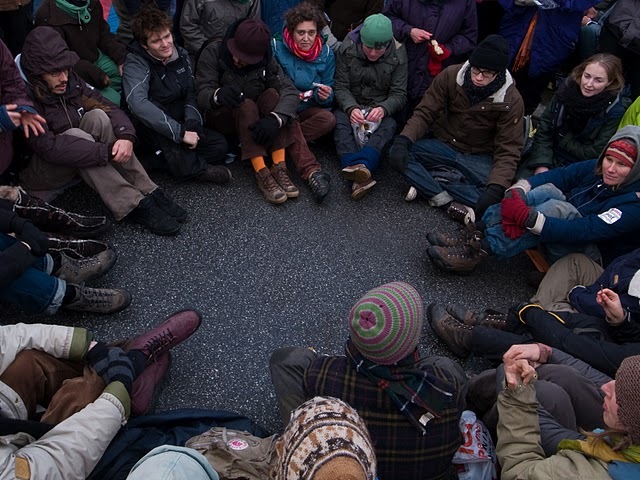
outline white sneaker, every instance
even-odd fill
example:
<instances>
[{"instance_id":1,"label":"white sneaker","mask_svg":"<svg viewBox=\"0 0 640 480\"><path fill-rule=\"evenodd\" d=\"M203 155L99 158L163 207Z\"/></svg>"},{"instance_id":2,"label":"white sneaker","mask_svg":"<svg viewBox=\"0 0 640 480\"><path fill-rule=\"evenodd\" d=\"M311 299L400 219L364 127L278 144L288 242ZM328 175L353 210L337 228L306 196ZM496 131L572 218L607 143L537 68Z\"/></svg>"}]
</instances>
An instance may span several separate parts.
<instances>
[{"instance_id":1,"label":"white sneaker","mask_svg":"<svg viewBox=\"0 0 640 480\"><path fill-rule=\"evenodd\" d=\"M418 195L418 191L415 187L411 186L405 196L405 201L410 202L416 199Z\"/></svg>"}]
</instances>

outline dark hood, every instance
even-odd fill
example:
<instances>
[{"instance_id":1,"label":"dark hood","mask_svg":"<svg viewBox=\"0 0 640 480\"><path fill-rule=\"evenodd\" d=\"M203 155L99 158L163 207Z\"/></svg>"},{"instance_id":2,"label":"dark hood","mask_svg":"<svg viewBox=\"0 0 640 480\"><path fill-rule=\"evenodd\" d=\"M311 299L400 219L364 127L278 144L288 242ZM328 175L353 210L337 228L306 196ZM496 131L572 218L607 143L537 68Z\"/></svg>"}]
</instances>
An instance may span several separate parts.
<instances>
[{"instance_id":1,"label":"dark hood","mask_svg":"<svg viewBox=\"0 0 640 480\"><path fill-rule=\"evenodd\" d=\"M37 27L26 37L21 56L21 67L27 79L31 83L45 73L67 69L71 69L79 60L78 55L70 50L66 43L57 31L50 27Z\"/></svg>"}]
</instances>

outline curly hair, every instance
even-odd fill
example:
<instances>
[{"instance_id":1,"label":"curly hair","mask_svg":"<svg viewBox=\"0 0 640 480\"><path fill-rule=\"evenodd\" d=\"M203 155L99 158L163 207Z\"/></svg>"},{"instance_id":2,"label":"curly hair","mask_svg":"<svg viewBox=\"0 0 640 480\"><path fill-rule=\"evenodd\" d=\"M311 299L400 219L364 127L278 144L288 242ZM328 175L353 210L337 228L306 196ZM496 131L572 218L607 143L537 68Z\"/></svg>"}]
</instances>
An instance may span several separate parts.
<instances>
[{"instance_id":1,"label":"curly hair","mask_svg":"<svg viewBox=\"0 0 640 480\"><path fill-rule=\"evenodd\" d=\"M606 72L609 84L603 91L613 91L617 92L621 91L625 83L622 64L619 58L614 55L606 53L599 53L590 57L574 68L570 74L570 78L576 82L579 86L581 83L581 78L587 66L591 64L598 64L602 66Z\"/></svg>"},{"instance_id":2,"label":"curly hair","mask_svg":"<svg viewBox=\"0 0 640 480\"><path fill-rule=\"evenodd\" d=\"M326 23L323 13L318 7L308 2L303 2L285 12L285 20L286 28L292 35L296 26L301 23L307 21L315 22L319 34L326 24Z\"/></svg>"},{"instance_id":3,"label":"curly hair","mask_svg":"<svg viewBox=\"0 0 640 480\"><path fill-rule=\"evenodd\" d=\"M165 13L154 7L149 7L142 10L134 16L131 25L132 32L135 39L143 45L146 45L148 39L151 35L162 32L166 29L172 30L173 23L171 18Z\"/></svg>"}]
</instances>

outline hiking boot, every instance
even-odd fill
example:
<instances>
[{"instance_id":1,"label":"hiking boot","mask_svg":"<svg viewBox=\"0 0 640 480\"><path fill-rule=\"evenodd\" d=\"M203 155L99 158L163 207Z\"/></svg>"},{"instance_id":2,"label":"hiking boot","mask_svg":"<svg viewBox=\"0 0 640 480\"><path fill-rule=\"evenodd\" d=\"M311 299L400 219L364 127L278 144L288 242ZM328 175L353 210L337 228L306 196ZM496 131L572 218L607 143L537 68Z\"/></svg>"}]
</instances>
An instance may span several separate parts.
<instances>
[{"instance_id":1,"label":"hiking boot","mask_svg":"<svg viewBox=\"0 0 640 480\"><path fill-rule=\"evenodd\" d=\"M170 352L166 352L165 354L161 355L153 362L145 367L142 373L136 379L133 383L131 397L131 411L132 415L138 416L152 413L160 390L160 385L164 379L170 365Z\"/></svg>"},{"instance_id":2,"label":"hiking boot","mask_svg":"<svg viewBox=\"0 0 640 480\"><path fill-rule=\"evenodd\" d=\"M434 246L452 247L462 245L467 245L474 236L480 238L484 237L479 231L475 230L473 222L463 227L458 228L453 232L448 233L438 232L431 232L427 234L427 239L430 244Z\"/></svg>"},{"instance_id":3,"label":"hiking boot","mask_svg":"<svg viewBox=\"0 0 640 480\"><path fill-rule=\"evenodd\" d=\"M129 350L134 349L142 351L147 357L147 366L157 360L163 355L166 354L169 350L185 340L195 332L200 326L202 319L202 315L198 312L194 310L181 310L170 316L162 323L156 327L135 338L129 346Z\"/></svg>"},{"instance_id":4,"label":"hiking boot","mask_svg":"<svg viewBox=\"0 0 640 480\"><path fill-rule=\"evenodd\" d=\"M505 313L491 309L487 309L478 315L469 309L460 305L448 306L446 311L457 320L469 326L482 326L502 330L506 330L507 324L507 316Z\"/></svg>"},{"instance_id":5,"label":"hiking boot","mask_svg":"<svg viewBox=\"0 0 640 480\"><path fill-rule=\"evenodd\" d=\"M188 219L188 212L164 194L163 190L156 188L150 195L155 203L159 208L178 222L182 223Z\"/></svg>"},{"instance_id":6,"label":"hiking boot","mask_svg":"<svg viewBox=\"0 0 640 480\"><path fill-rule=\"evenodd\" d=\"M77 259L69 257L63 252L58 252L60 265L56 270L52 271L51 275L66 281L68 283L77 284L97 278L105 273L112 268L116 261L117 255L115 251L109 249L97 255L90 257Z\"/></svg>"},{"instance_id":7,"label":"hiking boot","mask_svg":"<svg viewBox=\"0 0 640 480\"><path fill-rule=\"evenodd\" d=\"M30 195L20 187L1 187L0 198L5 198L15 203L14 210L21 218L29 219L41 230L45 232L60 233L76 237L91 238L98 236L110 228L112 223L106 216L87 216L69 212L54 206L34 196Z\"/></svg>"},{"instance_id":8,"label":"hiking boot","mask_svg":"<svg viewBox=\"0 0 640 480\"><path fill-rule=\"evenodd\" d=\"M211 165L207 165L206 169L195 177L196 180L220 185L229 183L233 179L231 171L227 168L223 166Z\"/></svg>"},{"instance_id":9,"label":"hiking boot","mask_svg":"<svg viewBox=\"0 0 640 480\"><path fill-rule=\"evenodd\" d=\"M375 179L370 178L363 183L353 182L352 187L352 192L351 196L353 200L358 200L364 196L368 191L371 188L377 183Z\"/></svg>"},{"instance_id":10,"label":"hiking boot","mask_svg":"<svg viewBox=\"0 0 640 480\"><path fill-rule=\"evenodd\" d=\"M105 242L92 239L82 239L68 238L61 236L49 236L49 252L59 252L63 253L69 257L75 259L81 259L96 256L108 250L116 251L112 246Z\"/></svg>"},{"instance_id":11,"label":"hiking boot","mask_svg":"<svg viewBox=\"0 0 640 480\"><path fill-rule=\"evenodd\" d=\"M330 191L331 187L330 178L329 174L328 174L319 170L310 175L308 182L309 187L317 203L321 203Z\"/></svg>"},{"instance_id":12,"label":"hiking boot","mask_svg":"<svg viewBox=\"0 0 640 480\"><path fill-rule=\"evenodd\" d=\"M471 352L471 338L473 328L458 321L449 314L443 305L432 303L427 308L427 317L432 328L436 334L457 357L464 358L468 357Z\"/></svg>"},{"instance_id":13,"label":"hiking boot","mask_svg":"<svg viewBox=\"0 0 640 480\"><path fill-rule=\"evenodd\" d=\"M416 199L418 195L418 191L415 187L411 186L405 196L405 201L410 202Z\"/></svg>"},{"instance_id":14,"label":"hiking boot","mask_svg":"<svg viewBox=\"0 0 640 480\"><path fill-rule=\"evenodd\" d=\"M145 227L155 234L165 236L174 236L178 234L181 228L179 223L171 216L156 204L152 196L148 195L142 199L136 208L126 216L133 221Z\"/></svg>"},{"instance_id":15,"label":"hiking boot","mask_svg":"<svg viewBox=\"0 0 640 480\"><path fill-rule=\"evenodd\" d=\"M294 198L298 197L300 193L298 189L292 182L289 176L287 168L285 162L281 162L277 164L274 164L271 168L271 173L273 177L277 183L285 193L288 198Z\"/></svg>"},{"instance_id":16,"label":"hiking boot","mask_svg":"<svg viewBox=\"0 0 640 480\"><path fill-rule=\"evenodd\" d=\"M470 207L460 203L454 201L450 203L450 204L446 212L448 216L456 221L465 225L475 222L475 214L474 210Z\"/></svg>"},{"instance_id":17,"label":"hiking boot","mask_svg":"<svg viewBox=\"0 0 640 480\"><path fill-rule=\"evenodd\" d=\"M70 284L66 285L76 288L76 293L75 297L70 303L61 305L63 309L74 311L108 314L115 313L125 309L131 304L131 296L128 291L121 289L102 288L102 289L86 287L83 283L79 285Z\"/></svg>"},{"instance_id":18,"label":"hiking boot","mask_svg":"<svg viewBox=\"0 0 640 480\"><path fill-rule=\"evenodd\" d=\"M256 173L256 178L260 189L267 200L272 203L279 204L283 203L288 199L287 195L273 177L269 169L265 167Z\"/></svg>"},{"instance_id":19,"label":"hiking boot","mask_svg":"<svg viewBox=\"0 0 640 480\"><path fill-rule=\"evenodd\" d=\"M344 179L352 181L361 184L365 184L371 177L371 173L367 167L363 164L357 164L345 167L341 170L341 174Z\"/></svg>"},{"instance_id":20,"label":"hiking boot","mask_svg":"<svg viewBox=\"0 0 640 480\"><path fill-rule=\"evenodd\" d=\"M427 248L427 254L436 267L444 271L462 274L471 273L484 259L488 257L488 253L481 248L479 240L471 239L468 245L462 245L449 247L435 246Z\"/></svg>"}]
</instances>

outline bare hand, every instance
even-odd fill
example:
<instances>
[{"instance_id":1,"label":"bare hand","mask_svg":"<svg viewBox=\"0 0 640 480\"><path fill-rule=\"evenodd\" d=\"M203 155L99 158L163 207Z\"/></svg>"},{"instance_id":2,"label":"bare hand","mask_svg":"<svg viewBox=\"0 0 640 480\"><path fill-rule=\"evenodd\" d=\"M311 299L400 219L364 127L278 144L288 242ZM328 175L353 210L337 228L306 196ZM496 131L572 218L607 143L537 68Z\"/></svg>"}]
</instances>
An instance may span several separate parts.
<instances>
[{"instance_id":1,"label":"bare hand","mask_svg":"<svg viewBox=\"0 0 640 480\"><path fill-rule=\"evenodd\" d=\"M431 33L421 29L417 28L412 28L410 32L411 39L412 39L414 43L418 44L431 39L432 35Z\"/></svg>"},{"instance_id":2,"label":"bare hand","mask_svg":"<svg viewBox=\"0 0 640 480\"><path fill-rule=\"evenodd\" d=\"M25 137L29 139L30 131L36 136L44 133L43 125L46 125L46 120L41 115L28 112L22 112L20 122L23 128Z\"/></svg>"},{"instance_id":3,"label":"bare hand","mask_svg":"<svg viewBox=\"0 0 640 480\"><path fill-rule=\"evenodd\" d=\"M118 65L118 67L119 73L122 78L123 74L123 64L122 64Z\"/></svg>"},{"instance_id":4,"label":"bare hand","mask_svg":"<svg viewBox=\"0 0 640 480\"><path fill-rule=\"evenodd\" d=\"M360 125L364 124L365 120L364 116L362 112L363 111L358 108L354 108L351 112L350 117L350 121L352 124L355 123L359 125Z\"/></svg>"},{"instance_id":5,"label":"bare hand","mask_svg":"<svg viewBox=\"0 0 640 480\"><path fill-rule=\"evenodd\" d=\"M185 133L183 137L183 143L184 143L191 149L195 149L199 141L199 137L197 133L192 131L185 131Z\"/></svg>"},{"instance_id":6,"label":"bare hand","mask_svg":"<svg viewBox=\"0 0 640 480\"><path fill-rule=\"evenodd\" d=\"M385 114L383 107L374 107L369 113L366 118L367 121L374 122L381 121Z\"/></svg>"},{"instance_id":7,"label":"bare hand","mask_svg":"<svg viewBox=\"0 0 640 480\"><path fill-rule=\"evenodd\" d=\"M509 361L505 361L504 367L506 384L507 388L514 389L522 384L527 385L534 379L538 377L535 370L527 360L511 360Z\"/></svg>"},{"instance_id":8,"label":"bare hand","mask_svg":"<svg viewBox=\"0 0 640 480\"><path fill-rule=\"evenodd\" d=\"M503 361L526 360L532 362L538 362L540 358L540 349L536 343L531 344L520 344L511 346L503 356Z\"/></svg>"},{"instance_id":9,"label":"bare hand","mask_svg":"<svg viewBox=\"0 0 640 480\"><path fill-rule=\"evenodd\" d=\"M12 122L16 127L20 126L21 120L21 113L16 111L18 105L14 104L8 104L5 106L8 114Z\"/></svg>"},{"instance_id":10,"label":"bare hand","mask_svg":"<svg viewBox=\"0 0 640 480\"><path fill-rule=\"evenodd\" d=\"M535 167L534 174L535 175L549 171L549 168L544 166L541 166L536 168Z\"/></svg>"},{"instance_id":11,"label":"bare hand","mask_svg":"<svg viewBox=\"0 0 640 480\"><path fill-rule=\"evenodd\" d=\"M604 288L597 292L596 299L597 303L602 306L609 321L614 324L622 323L624 320L626 315L624 309L621 304L618 294L607 288Z\"/></svg>"},{"instance_id":12,"label":"bare hand","mask_svg":"<svg viewBox=\"0 0 640 480\"><path fill-rule=\"evenodd\" d=\"M322 85L318 87L317 88L317 94L320 101L324 101L328 99L330 96L332 92L332 88L330 86Z\"/></svg>"},{"instance_id":13,"label":"bare hand","mask_svg":"<svg viewBox=\"0 0 640 480\"><path fill-rule=\"evenodd\" d=\"M133 144L130 140L120 139L115 142L112 149L112 160L116 163L126 163L131 158L133 151Z\"/></svg>"}]
</instances>

